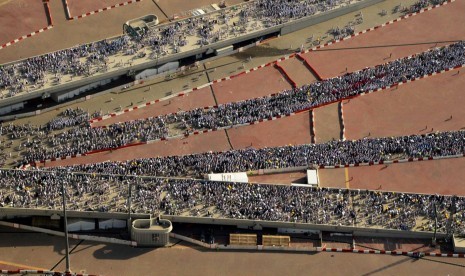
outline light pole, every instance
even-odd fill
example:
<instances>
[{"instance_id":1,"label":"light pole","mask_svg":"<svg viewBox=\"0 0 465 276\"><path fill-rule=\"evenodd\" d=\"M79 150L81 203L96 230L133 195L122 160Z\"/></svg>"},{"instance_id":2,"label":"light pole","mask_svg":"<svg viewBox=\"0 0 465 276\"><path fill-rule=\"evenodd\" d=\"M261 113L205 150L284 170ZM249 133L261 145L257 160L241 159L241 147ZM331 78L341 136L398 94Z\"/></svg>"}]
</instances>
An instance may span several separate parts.
<instances>
[{"instance_id":1,"label":"light pole","mask_svg":"<svg viewBox=\"0 0 465 276\"><path fill-rule=\"evenodd\" d=\"M69 250L68 230L67 223L66 203L65 188L65 181L63 181L61 182L62 186L62 195L63 211L64 223L65 243L65 248L66 268L65 273L67 274L71 273L70 269Z\"/></svg>"},{"instance_id":2,"label":"light pole","mask_svg":"<svg viewBox=\"0 0 465 276\"><path fill-rule=\"evenodd\" d=\"M127 181L129 185L128 186L128 230L130 237L131 235L131 226L132 228L131 221L131 207L132 189L132 183L131 181Z\"/></svg>"},{"instance_id":3,"label":"light pole","mask_svg":"<svg viewBox=\"0 0 465 276\"><path fill-rule=\"evenodd\" d=\"M436 203L436 199L432 202L433 206L433 212L435 221L434 228L434 233L432 241L432 246L436 246L437 242L436 240L437 226L437 212Z\"/></svg>"}]
</instances>

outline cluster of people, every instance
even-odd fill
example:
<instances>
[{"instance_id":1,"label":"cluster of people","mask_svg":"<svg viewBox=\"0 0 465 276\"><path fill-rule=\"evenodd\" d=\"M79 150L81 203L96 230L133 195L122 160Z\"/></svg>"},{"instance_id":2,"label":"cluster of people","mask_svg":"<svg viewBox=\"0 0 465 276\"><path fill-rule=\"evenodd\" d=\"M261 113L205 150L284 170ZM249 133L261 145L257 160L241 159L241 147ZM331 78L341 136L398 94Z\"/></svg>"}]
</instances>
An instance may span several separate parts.
<instances>
[{"instance_id":1,"label":"cluster of people","mask_svg":"<svg viewBox=\"0 0 465 276\"><path fill-rule=\"evenodd\" d=\"M169 130L175 128L186 133L197 130L212 129L241 125L272 117L280 116L348 98L367 91L389 86L393 84L412 79L441 70L459 65L465 64L465 42L461 41L446 47L437 48L412 57L399 59L385 64L317 82L297 88L283 91L273 95L224 104L207 109L201 108L153 117L109 125L104 128L100 127L92 128L87 121L90 116L81 111L77 114L73 113L62 115L48 123L45 127L48 131L69 127L62 132L51 132L37 141L33 146L28 148L24 159L26 163L72 155L83 154L94 150L109 149L118 147L139 141L147 141L171 137Z\"/></svg>"},{"instance_id":2,"label":"cluster of people","mask_svg":"<svg viewBox=\"0 0 465 276\"><path fill-rule=\"evenodd\" d=\"M269 96L224 104L217 107L208 109L200 108L188 111L177 112L176 116L184 123L188 129L211 129L234 125L239 125L294 112L323 105L366 92L416 78L445 69L465 64L465 42L461 41L446 47L437 48L412 57L399 59L388 63L325 80L317 82L297 88L283 91L276 95ZM161 117L167 117L174 115L162 115Z\"/></svg>"},{"instance_id":3,"label":"cluster of people","mask_svg":"<svg viewBox=\"0 0 465 276\"><path fill-rule=\"evenodd\" d=\"M60 209L62 185L66 191L67 207L71 210L109 212L128 212L128 195L131 188L132 200L131 211L137 213L164 214L170 215L240 219L368 227L377 227L389 229L433 231L436 213L438 222L438 231L460 234L465 233L465 198L459 197L356 190L297 187L278 185L267 185L225 182L214 182L203 180L149 178L109 175L69 173L58 170L53 172L9 170L0 170L0 207Z\"/></svg>"},{"instance_id":4,"label":"cluster of people","mask_svg":"<svg viewBox=\"0 0 465 276\"><path fill-rule=\"evenodd\" d=\"M139 121L130 121L111 125L107 127L91 128L88 122L89 116L83 115L79 116L62 116L58 119L54 119L43 128L41 133L45 133L38 139L33 139L31 144L27 147L24 156L24 163L30 163L36 161L75 155L103 149L113 149L121 146L139 142L163 138L168 136L168 131L167 124L160 118L153 118L149 120ZM62 132L50 131L64 126L68 127Z\"/></svg>"},{"instance_id":5,"label":"cluster of people","mask_svg":"<svg viewBox=\"0 0 465 276\"><path fill-rule=\"evenodd\" d=\"M71 166L66 169L77 172L100 173L111 174L164 176L168 177L187 176L203 177L207 173L215 173L238 172L266 169L322 165L338 165L384 161L409 158L418 158L448 156L457 155L465 153L465 131L434 133L423 135L366 139L351 141L332 141L320 144L292 145L279 147L256 149L250 148L220 152L211 152L180 156L157 157L116 162L106 162Z\"/></svg>"},{"instance_id":6,"label":"cluster of people","mask_svg":"<svg viewBox=\"0 0 465 276\"><path fill-rule=\"evenodd\" d=\"M113 191L117 192L109 179L73 175L62 172L44 173L36 171L26 171L0 170L0 207L33 208L60 209L62 205L61 197L63 184L65 188L68 200L68 207L70 210L91 211L106 212L110 211L110 206L117 212L125 211L123 209L117 209L122 202L118 202L114 206L109 200L125 199L126 193L116 193L116 195L109 195Z\"/></svg>"},{"instance_id":7,"label":"cluster of people","mask_svg":"<svg viewBox=\"0 0 465 276\"><path fill-rule=\"evenodd\" d=\"M404 12L409 13L419 12L420 10L425 8L429 6L430 5L438 5L448 1L449 0L419 0L416 2L404 11Z\"/></svg>"},{"instance_id":8,"label":"cluster of people","mask_svg":"<svg viewBox=\"0 0 465 276\"><path fill-rule=\"evenodd\" d=\"M62 112L56 117L51 120L44 126L44 130L52 131L80 125L87 122L93 118L97 118L102 116L101 112L97 111L92 114L90 114L81 108L77 107L76 109L68 108ZM41 128L43 127L38 127Z\"/></svg>"},{"instance_id":9,"label":"cluster of people","mask_svg":"<svg viewBox=\"0 0 465 276\"><path fill-rule=\"evenodd\" d=\"M268 0L258 0L240 5L240 6L224 9L216 13L186 19L144 30L140 36L132 37L125 35L114 38L77 46L47 54L30 58L0 67L0 97L10 97L22 92L36 90L44 86L48 83L56 85L61 83L63 78L84 77L91 76L98 72L111 70L110 63L116 63L115 67L123 66L123 60L130 56L131 60L143 57L148 61L163 56L180 52L183 46L200 47L226 39L239 36L246 32L250 32L269 27L289 21L312 15L318 12L336 8L341 3L350 2L350 0L311 1L287 0L272 1ZM125 63L131 64L132 60Z\"/></svg>"},{"instance_id":10,"label":"cluster of people","mask_svg":"<svg viewBox=\"0 0 465 276\"><path fill-rule=\"evenodd\" d=\"M118 53L130 46L130 40L128 36L123 36L109 40L104 40L87 44L81 45L47 54L33 57L14 63L0 67L0 93L3 89L9 93L5 96L13 96L18 93L26 91L27 89L32 90L38 89L42 87L47 83L59 83L62 76L67 75L71 77L78 76L92 76L95 72L95 67L103 64L107 65L108 57Z\"/></svg>"}]
</instances>

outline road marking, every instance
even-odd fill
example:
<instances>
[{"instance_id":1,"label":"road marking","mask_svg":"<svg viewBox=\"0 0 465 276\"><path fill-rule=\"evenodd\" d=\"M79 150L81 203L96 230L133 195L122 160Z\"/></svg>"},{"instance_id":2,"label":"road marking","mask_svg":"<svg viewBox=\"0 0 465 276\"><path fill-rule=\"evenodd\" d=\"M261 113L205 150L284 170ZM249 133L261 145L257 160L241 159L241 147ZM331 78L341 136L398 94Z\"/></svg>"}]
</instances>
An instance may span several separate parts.
<instances>
[{"instance_id":1,"label":"road marking","mask_svg":"<svg viewBox=\"0 0 465 276\"><path fill-rule=\"evenodd\" d=\"M48 271L48 269L42 268L31 266L21 264L10 262L4 261L0 261L0 264L8 265L10 266L14 266L19 268L28 269L37 270L41 270Z\"/></svg>"},{"instance_id":2,"label":"road marking","mask_svg":"<svg viewBox=\"0 0 465 276\"><path fill-rule=\"evenodd\" d=\"M348 168L346 166L345 171L345 178L346 188L349 189L350 187L349 172Z\"/></svg>"}]
</instances>

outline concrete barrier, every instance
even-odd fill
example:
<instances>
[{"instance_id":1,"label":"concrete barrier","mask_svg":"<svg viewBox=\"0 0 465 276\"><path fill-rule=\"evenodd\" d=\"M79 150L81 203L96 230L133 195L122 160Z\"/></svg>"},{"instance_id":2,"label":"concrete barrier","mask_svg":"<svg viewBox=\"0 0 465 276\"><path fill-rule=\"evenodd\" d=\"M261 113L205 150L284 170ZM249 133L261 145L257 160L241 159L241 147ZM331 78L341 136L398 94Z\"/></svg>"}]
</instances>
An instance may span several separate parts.
<instances>
[{"instance_id":1,"label":"concrete barrier","mask_svg":"<svg viewBox=\"0 0 465 276\"><path fill-rule=\"evenodd\" d=\"M420 231L408 231L391 229L373 228L368 228L348 226L340 226L319 224L301 223L283 222L237 219L213 218L166 215L161 215L162 218L168 219L173 222L186 223L224 225L228 225L239 226L243 228L252 228L256 229L267 228L281 228L304 229L323 231L331 232L350 233L356 236L363 237L377 237L400 238L418 238L422 239L431 238L434 236L434 232ZM437 238L442 238L446 237L446 233L437 233Z\"/></svg>"}]
</instances>

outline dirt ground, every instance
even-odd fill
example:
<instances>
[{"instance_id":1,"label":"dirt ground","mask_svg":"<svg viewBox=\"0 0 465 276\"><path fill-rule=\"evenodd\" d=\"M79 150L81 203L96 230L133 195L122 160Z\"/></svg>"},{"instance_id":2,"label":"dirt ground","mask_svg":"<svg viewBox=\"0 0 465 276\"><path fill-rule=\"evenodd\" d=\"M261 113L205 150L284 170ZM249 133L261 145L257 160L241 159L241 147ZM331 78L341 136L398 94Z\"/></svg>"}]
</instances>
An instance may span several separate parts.
<instances>
[{"instance_id":1,"label":"dirt ground","mask_svg":"<svg viewBox=\"0 0 465 276\"><path fill-rule=\"evenodd\" d=\"M336 76L346 72L346 68L350 72L373 66L394 60L403 57L425 51L433 47L449 44L453 41L461 40L465 39L465 24L457 24L457 22L461 22L463 13L465 9L465 1L458 0L449 4L395 23L332 45L304 55L323 78L328 78Z\"/></svg>"},{"instance_id":2,"label":"dirt ground","mask_svg":"<svg viewBox=\"0 0 465 276\"><path fill-rule=\"evenodd\" d=\"M0 1L0 45L2 45L13 40L48 26L48 21L46 11L42 2L43 1L17 0L14 1Z\"/></svg>"},{"instance_id":3,"label":"dirt ground","mask_svg":"<svg viewBox=\"0 0 465 276\"><path fill-rule=\"evenodd\" d=\"M284 146L290 144L295 145L311 143L310 136L310 130L309 113L305 112L297 115L283 118L271 121L264 122L249 126L235 128L227 130L231 143L234 149L240 149L250 147L258 148Z\"/></svg>"},{"instance_id":4,"label":"dirt ground","mask_svg":"<svg viewBox=\"0 0 465 276\"><path fill-rule=\"evenodd\" d=\"M423 79L383 91L373 93L352 99L348 102L344 101L343 109L346 139L360 139L370 134L370 137L376 137L397 136L428 133L432 131L446 131L459 130L465 128L465 109L457 103L464 102L465 98L462 89L465 84L465 74L458 73L460 70L454 70Z\"/></svg>"},{"instance_id":5,"label":"dirt ground","mask_svg":"<svg viewBox=\"0 0 465 276\"><path fill-rule=\"evenodd\" d=\"M90 0L67 0L68 6L71 16L72 17L77 16L103 8L104 8L121 3L126 2L128 2L128 0L102 0L98 1ZM134 4L138 4L136 3L131 3Z\"/></svg>"},{"instance_id":6,"label":"dirt ground","mask_svg":"<svg viewBox=\"0 0 465 276\"><path fill-rule=\"evenodd\" d=\"M319 186L322 187L329 187L346 188L350 188L348 178L347 179L348 171L345 169L318 169L317 173L318 173Z\"/></svg>"},{"instance_id":7,"label":"dirt ground","mask_svg":"<svg viewBox=\"0 0 465 276\"><path fill-rule=\"evenodd\" d=\"M339 112L338 103L328 105L313 109L315 138L315 143L322 143L327 142L333 140L340 140L341 136L341 129L339 119Z\"/></svg>"},{"instance_id":8,"label":"dirt ground","mask_svg":"<svg viewBox=\"0 0 465 276\"><path fill-rule=\"evenodd\" d=\"M392 164L388 165L363 166L359 167L334 169L323 169L319 170L320 183L325 187L360 189L404 192L411 193L421 193L465 196L465 188L463 184L463 179L465 176L465 171L462 169L465 165L465 158L456 158L454 159L449 159ZM347 176L343 178L344 172L348 172ZM349 179L349 184L344 180ZM321 181L323 180L329 179L331 181Z\"/></svg>"},{"instance_id":9,"label":"dirt ground","mask_svg":"<svg viewBox=\"0 0 465 276\"><path fill-rule=\"evenodd\" d=\"M226 103L264 96L283 91L292 87L285 79L277 69L272 66L268 66L268 67L260 69L238 77L228 81L219 82L212 85L218 104Z\"/></svg>"},{"instance_id":10,"label":"dirt ground","mask_svg":"<svg viewBox=\"0 0 465 276\"><path fill-rule=\"evenodd\" d=\"M265 275L305 275L309 274L326 275L398 275L409 274L432 275L461 275L465 264L465 259L425 257L420 259L415 259L405 256L395 256L364 254L340 253L310 253L294 254L270 252L207 251L182 242L170 248L137 248L77 240L70 240L71 253L70 258L72 272L105 275L151 275L155 273L159 275ZM20 266L36 267L61 271L65 269L63 238L50 236L43 234L9 232L8 231L0 233L0 247L9 250L2 250L0 254L0 268L9 268L2 263L14 263Z\"/></svg>"}]
</instances>

